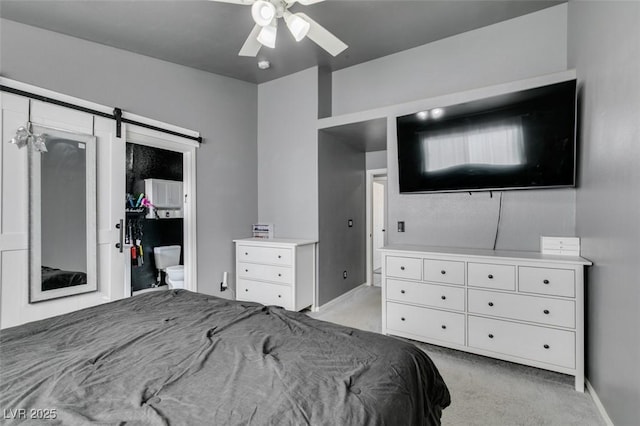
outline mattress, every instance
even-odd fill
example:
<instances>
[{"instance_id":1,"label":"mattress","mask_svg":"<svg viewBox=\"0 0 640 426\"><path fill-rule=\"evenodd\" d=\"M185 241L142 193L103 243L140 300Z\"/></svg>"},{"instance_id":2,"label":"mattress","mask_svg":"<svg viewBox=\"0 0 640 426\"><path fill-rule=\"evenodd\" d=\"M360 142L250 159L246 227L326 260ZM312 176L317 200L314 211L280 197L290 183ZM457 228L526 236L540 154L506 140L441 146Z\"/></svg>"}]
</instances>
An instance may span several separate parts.
<instances>
[{"instance_id":1,"label":"mattress","mask_svg":"<svg viewBox=\"0 0 640 426\"><path fill-rule=\"evenodd\" d=\"M410 343L393 338L312 319L304 314L249 302L238 302L181 290L169 290L148 293L0 331L0 405L4 412L4 421L10 424L47 417L47 424L82 425L95 424L196 425L438 425L442 411L450 402L449 390L429 357Z\"/></svg>"}]
</instances>

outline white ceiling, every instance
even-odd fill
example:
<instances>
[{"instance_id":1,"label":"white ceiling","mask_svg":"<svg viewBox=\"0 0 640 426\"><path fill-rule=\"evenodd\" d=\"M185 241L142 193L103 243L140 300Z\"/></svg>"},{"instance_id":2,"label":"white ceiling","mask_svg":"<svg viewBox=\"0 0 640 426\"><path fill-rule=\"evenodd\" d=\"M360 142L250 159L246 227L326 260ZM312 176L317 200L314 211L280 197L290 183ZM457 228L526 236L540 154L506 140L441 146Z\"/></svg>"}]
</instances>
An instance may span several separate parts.
<instances>
[{"instance_id":1,"label":"white ceiling","mask_svg":"<svg viewBox=\"0 0 640 426\"><path fill-rule=\"evenodd\" d=\"M254 25L248 6L202 0L0 0L0 17L187 66L255 83L261 83L317 65L327 67L334 71L400 51L552 6L567 1L525 0L428 0L400 1L330 0L309 6L293 5L292 12L303 11L348 44L349 48L335 58L307 39L296 43L283 25L279 28L276 49L262 48L257 58L238 57L237 53ZM270 70L260 71L256 65L258 59L268 59L272 65Z\"/></svg>"}]
</instances>

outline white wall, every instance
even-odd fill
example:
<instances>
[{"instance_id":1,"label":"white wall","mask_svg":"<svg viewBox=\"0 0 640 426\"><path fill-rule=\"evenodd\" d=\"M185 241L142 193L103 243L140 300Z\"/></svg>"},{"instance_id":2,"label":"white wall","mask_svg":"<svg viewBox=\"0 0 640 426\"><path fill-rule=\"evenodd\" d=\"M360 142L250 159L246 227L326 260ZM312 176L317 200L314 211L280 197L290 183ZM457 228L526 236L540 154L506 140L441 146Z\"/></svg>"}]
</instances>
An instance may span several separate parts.
<instances>
[{"instance_id":1,"label":"white wall","mask_svg":"<svg viewBox=\"0 0 640 426\"><path fill-rule=\"evenodd\" d=\"M318 69L314 67L258 86L258 214L261 223L274 223L274 236L284 238L299 238L317 240L318 236L318 160L316 123L318 116Z\"/></svg>"},{"instance_id":2,"label":"white wall","mask_svg":"<svg viewBox=\"0 0 640 426\"><path fill-rule=\"evenodd\" d=\"M233 238L250 236L251 224L257 221L257 156L256 152L257 126L257 89L255 85L116 49L6 20L0 20L0 73L5 77L102 104L121 108L129 112L199 131L205 140L197 153L198 280L200 292L218 294L223 271L233 271ZM229 296L228 292L220 295Z\"/></svg>"},{"instance_id":3,"label":"white wall","mask_svg":"<svg viewBox=\"0 0 640 426\"><path fill-rule=\"evenodd\" d=\"M640 311L640 166L640 52L640 3L612 1L570 1L569 6L569 64L577 69L581 97L581 132L580 186L577 192L577 230L582 239L582 254L594 262L589 272L586 314L588 319L587 336L587 376L615 425L636 425L640 416Z\"/></svg>"},{"instance_id":4,"label":"white wall","mask_svg":"<svg viewBox=\"0 0 640 426\"><path fill-rule=\"evenodd\" d=\"M567 4L562 4L554 7L434 42L333 73L332 111L334 116L399 103L527 78L566 69L566 36Z\"/></svg>"}]
</instances>

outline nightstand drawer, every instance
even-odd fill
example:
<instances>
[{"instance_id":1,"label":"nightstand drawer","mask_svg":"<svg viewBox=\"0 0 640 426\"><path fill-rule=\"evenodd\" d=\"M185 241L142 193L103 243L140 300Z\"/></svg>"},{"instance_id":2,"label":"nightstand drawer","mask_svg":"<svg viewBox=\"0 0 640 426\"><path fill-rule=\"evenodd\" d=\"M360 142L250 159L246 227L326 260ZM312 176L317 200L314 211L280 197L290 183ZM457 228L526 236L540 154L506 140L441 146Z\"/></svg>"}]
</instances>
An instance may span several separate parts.
<instances>
[{"instance_id":1,"label":"nightstand drawer","mask_svg":"<svg viewBox=\"0 0 640 426\"><path fill-rule=\"evenodd\" d=\"M247 278L258 280L272 281L285 284L292 284L292 268L287 267L250 263L244 263L238 262L238 277Z\"/></svg>"},{"instance_id":2,"label":"nightstand drawer","mask_svg":"<svg viewBox=\"0 0 640 426\"><path fill-rule=\"evenodd\" d=\"M516 281L515 266L511 265L506 265L482 263L468 263L468 282L469 286L497 289L514 291L516 287Z\"/></svg>"},{"instance_id":3,"label":"nightstand drawer","mask_svg":"<svg viewBox=\"0 0 640 426\"><path fill-rule=\"evenodd\" d=\"M559 296L570 297L575 297L575 274L573 270L530 267L519 267L519 291L524 292Z\"/></svg>"},{"instance_id":4,"label":"nightstand drawer","mask_svg":"<svg viewBox=\"0 0 640 426\"><path fill-rule=\"evenodd\" d=\"M484 318L469 316L468 323L468 330L469 346L498 353L550 364L567 368L575 368L575 332L552 329L542 327Z\"/></svg>"},{"instance_id":5,"label":"nightstand drawer","mask_svg":"<svg viewBox=\"0 0 640 426\"><path fill-rule=\"evenodd\" d=\"M445 283L449 284L464 285L464 262L439 260L425 259L424 262L424 280L427 281Z\"/></svg>"},{"instance_id":6,"label":"nightstand drawer","mask_svg":"<svg viewBox=\"0 0 640 426\"><path fill-rule=\"evenodd\" d=\"M271 247L265 247L246 245L237 245L237 262L248 262L269 264L278 265L292 265L292 249Z\"/></svg>"},{"instance_id":7,"label":"nightstand drawer","mask_svg":"<svg viewBox=\"0 0 640 426\"><path fill-rule=\"evenodd\" d=\"M468 289L468 312L480 314L533 322L550 325L575 328L575 303L571 300L563 300L524 295Z\"/></svg>"},{"instance_id":8,"label":"nightstand drawer","mask_svg":"<svg viewBox=\"0 0 640 426\"><path fill-rule=\"evenodd\" d=\"M421 259L417 258L386 256L386 275L400 278L404 278L418 280L422 279L422 263Z\"/></svg>"},{"instance_id":9,"label":"nightstand drawer","mask_svg":"<svg viewBox=\"0 0 640 426\"><path fill-rule=\"evenodd\" d=\"M291 287L287 286L243 279L238 279L237 286L237 300L256 302L265 305L271 305L280 306L286 309L292 309L292 292Z\"/></svg>"},{"instance_id":10,"label":"nightstand drawer","mask_svg":"<svg viewBox=\"0 0 640 426\"><path fill-rule=\"evenodd\" d=\"M464 345L465 333L464 314L454 313L400 304L387 301L386 310L387 329L393 334L392 330L426 338L428 340L434 339Z\"/></svg>"},{"instance_id":11,"label":"nightstand drawer","mask_svg":"<svg viewBox=\"0 0 640 426\"><path fill-rule=\"evenodd\" d=\"M414 282L387 279L386 284L386 295L387 299L429 306L439 308L464 311L464 289L462 288L437 285Z\"/></svg>"}]
</instances>

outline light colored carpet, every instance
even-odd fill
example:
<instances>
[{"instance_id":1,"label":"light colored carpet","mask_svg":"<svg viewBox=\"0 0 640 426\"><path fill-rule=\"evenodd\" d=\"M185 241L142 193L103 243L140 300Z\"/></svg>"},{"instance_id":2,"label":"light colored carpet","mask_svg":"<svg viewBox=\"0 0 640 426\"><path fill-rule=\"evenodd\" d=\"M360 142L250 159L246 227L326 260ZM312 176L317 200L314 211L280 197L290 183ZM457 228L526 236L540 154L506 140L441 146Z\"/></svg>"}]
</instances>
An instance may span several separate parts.
<instances>
[{"instance_id":1,"label":"light colored carpet","mask_svg":"<svg viewBox=\"0 0 640 426\"><path fill-rule=\"evenodd\" d=\"M452 397L452 405L444 410L442 419L443 425L497 426L504 425L566 426L570 425L593 426L605 425L589 393L577 393L573 387L573 377L543 370L412 341L432 358L448 386ZM345 299L317 313L309 313L311 317L360 329L379 333L381 329L381 288L362 286Z\"/></svg>"}]
</instances>

